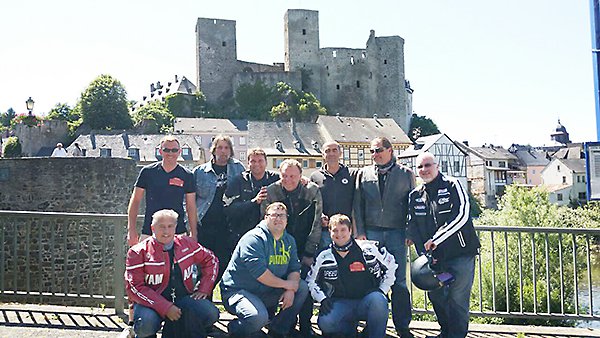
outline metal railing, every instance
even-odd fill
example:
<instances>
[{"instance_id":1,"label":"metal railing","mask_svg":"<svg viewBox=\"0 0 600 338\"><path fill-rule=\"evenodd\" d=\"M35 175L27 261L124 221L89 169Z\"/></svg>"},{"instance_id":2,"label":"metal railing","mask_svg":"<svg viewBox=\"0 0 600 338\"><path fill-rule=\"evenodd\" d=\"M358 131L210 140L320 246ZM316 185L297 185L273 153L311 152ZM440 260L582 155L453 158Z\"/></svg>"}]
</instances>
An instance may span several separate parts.
<instances>
[{"instance_id":1,"label":"metal railing","mask_svg":"<svg viewBox=\"0 0 600 338\"><path fill-rule=\"evenodd\" d=\"M125 231L127 224L127 215L108 214L16 211L0 211L0 241L3 245L0 249L0 298L4 301L30 301L76 305L107 304L113 305L117 314L123 314L125 299L124 279L126 246Z\"/></svg>"},{"instance_id":2,"label":"metal railing","mask_svg":"<svg viewBox=\"0 0 600 338\"><path fill-rule=\"evenodd\" d=\"M562 320L600 320L597 304L594 312L594 305L600 295L600 276L593 276L593 257L600 254L592 252L597 245L591 241L600 238L600 229L525 227L491 226L475 226L481 241L481 253L476 260L475 278L471 296L471 315L478 316ZM433 314L433 310L424 292L412 287L413 310L418 313ZM413 259L415 253L408 253Z\"/></svg>"},{"instance_id":3,"label":"metal railing","mask_svg":"<svg viewBox=\"0 0 600 338\"><path fill-rule=\"evenodd\" d=\"M53 212L0 211L0 301L29 301L83 305L103 303L114 307L117 314L122 314L125 305L124 274L127 245L125 238L127 216L118 214L64 213ZM471 299L471 314L477 316L571 320L600 320L600 315L594 309L600 286L600 280L592 272L595 243L591 241L600 238L600 229L549 228L476 226L482 245L481 255L477 257L475 277ZM413 312L433 314L433 310L424 293L412 287Z\"/></svg>"}]
</instances>

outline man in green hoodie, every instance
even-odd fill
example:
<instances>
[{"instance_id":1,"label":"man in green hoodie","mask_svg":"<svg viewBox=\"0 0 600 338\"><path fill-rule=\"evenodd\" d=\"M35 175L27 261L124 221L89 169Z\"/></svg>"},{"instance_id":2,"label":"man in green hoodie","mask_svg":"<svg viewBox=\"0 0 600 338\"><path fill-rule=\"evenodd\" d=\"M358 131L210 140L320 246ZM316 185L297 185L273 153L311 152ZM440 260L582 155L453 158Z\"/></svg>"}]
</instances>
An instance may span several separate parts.
<instances>
[{"instance_id":1,"label":"man in green hoodie","mask_svg":"<svg viewBox=\"0 0 600 338\"><path fill-rule=\"evenodd\" d=\"M275 337L287 335L296 322L296 318L308 294L308 288L306 282L300 279L300 264L297 254L296 242L292 236L285 231L287 224L287 207L282 203L276 202L269 205L266 209L265 218L254 228L242 236L224 273L220 286L224 306L227 311L237 316L237 320L232 320L228 325L228 333L235 337L247 337L257 332L270 321L269 335ZM280 310L275 316L278 306Z\"/></svg>"}]
</instances>

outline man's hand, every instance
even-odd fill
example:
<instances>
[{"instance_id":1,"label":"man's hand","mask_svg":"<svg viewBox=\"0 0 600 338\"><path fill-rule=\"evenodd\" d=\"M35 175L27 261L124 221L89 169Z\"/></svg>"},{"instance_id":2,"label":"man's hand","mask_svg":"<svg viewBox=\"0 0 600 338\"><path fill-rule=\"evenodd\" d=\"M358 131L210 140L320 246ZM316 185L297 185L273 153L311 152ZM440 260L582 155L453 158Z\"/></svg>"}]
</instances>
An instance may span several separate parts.
<instances>
[{"instance_id":1,"label":"man's hand","mask_svg":"<svg viewBox=\"0 0 600 338\"><path fill-rule=\"evenodd\" d=\"M298 289L299 285L299 281L297 280L286 280L285 279L283 288L287 291L291 291L295 293Z\"/></svg>"},{"instance_id":2,"label":"man's hand","mask_svg":"<svg viewBox=\"0 0 600 338\"><path fill-rule=\"evenodd\" d=\"M257 194L251 201L259 205L267 198L267 191L266 186L263 186Z\"/></svg>"},{"instance_id":3,"label":"man's hand","mask_svg":"<svg viewBox=\"0 0 600 338\"><path fill-rule=\"evenodd\" d=\"M430 238L424 245L425 250L428 251L434 251L437 247L437 246Z\"/></svg>"},{"instance_id":4,"label":"man's hand","mask_svg":"<svg viewBox=\"0 0 600 338\"><path fill-rule=\"evenodd\" d=\"M194 300L206 299L208 298L208 294L206 293L200 292L198 290L191 294L191 298L196 299Z\"/></svg>"},{"instance_id":5,"label":"man's hand","mask_svg":"<svg viewBox=\"0 0 600 338\"><path fill-rule=\"evenodd\" d=\"M173 304L168 310L166 314L166 316L169 320L173 321L177 321L181 317L182 313L181 309L176 306Z\"/></svg>"},{"instance_id":6,"label":"man's hand","mask_svg":"<svg viewBox=\"0 0 600 338\"><path fill-rule=\"evenodd\" d=\"M286 290L279 299L279 301L281 304L281 310L284 310L292 306L294 300L295 294L295 292L290 290Z\"/></svg>"},{"instance_id":7,"label":"man's hand","mask_svg":"<svg viewBox=\"0 0 600 338\"><path fill-rule=\"evenodd\" d=\"M314 260L313 257L303 256L301 262L302 264L310 267L313 263Z\"/></svg>"},{"instance_id":8,"label":"man's hand","mask_svg":"<svg viewBox=\"0 0 600 338\"><path fill-rule=\"evenodd\" d=\"M134 226L134 228L128 231L127 236L128 245L131 247L138 243L138 235Z\"/></svg>"},{"instance_id":9,"label":"man's hand","mask_svg":"<svg viewBox=\"0 0 600 338\"><path fill-rule=\"evenodd\" d=\"M412 246L414 244L412 240L407 238L405 241L405 245L408 246Z\"/></svg>"},{"instance_id":10,"label":"man's hand","mask_svg":"<svg viewBox=\"0 0 600 338\"><path fill-rule=\"evenodd\" d=\"M329 223L329 217L327 215L323 214L321 216L321 225L323 228L327 228Z\"/></svg>"},{"instance_id":11,"label":"man's hand","mask_svg":"<svg viewBox=\"0 0 600 338\"><path fill-rule=\"evenodd\" d=\"M331 298L327 297L320 302L320 308L319 315L326 315L330 313L333 308L333 301Z\"/></svg>"},{"instance_id":12,"label":"man's hand","mask_svg":"<svg viewBox=\"0 0 600 338\"><path fill-rule=\"evenodd\" d=\"M365 240L367 239L366 235L359 235L355 237L355 239L360 240Z\"/></svg>"}]
</instances>

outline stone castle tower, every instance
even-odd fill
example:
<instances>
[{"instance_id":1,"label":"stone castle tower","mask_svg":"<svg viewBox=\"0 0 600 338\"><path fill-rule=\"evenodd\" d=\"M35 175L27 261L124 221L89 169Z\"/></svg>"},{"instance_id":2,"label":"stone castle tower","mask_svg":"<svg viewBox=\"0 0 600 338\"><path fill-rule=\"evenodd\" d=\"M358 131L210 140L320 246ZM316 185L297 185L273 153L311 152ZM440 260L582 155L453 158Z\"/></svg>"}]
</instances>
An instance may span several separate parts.
<instances>
[{"instance_id":1,"label":"stone castle tower","mask_svg":"<svg viewBox=\"0 0 600 338\"><path fill-rule=\"evenodd\" d=\"M232 98L239 84L260 81L272 86L280 81L289 83L293 88L313 92L327 108L330 114L338 113L343 116L371 117L375 114L381 117L388 116L394 118L404 131L408 132L411 113L411 101L412 89L406 86L404 67L404 41L400 36L376 37L374 31L370 32L365 48L321 48L319 42L319 31L318 12L313 10L289 9L284 16L284 64L265 65L237 60L236 44L235 21L227 20L199 18L196 24L198 85L209 101L214 103Z\"/></svg>"}]
</instances>

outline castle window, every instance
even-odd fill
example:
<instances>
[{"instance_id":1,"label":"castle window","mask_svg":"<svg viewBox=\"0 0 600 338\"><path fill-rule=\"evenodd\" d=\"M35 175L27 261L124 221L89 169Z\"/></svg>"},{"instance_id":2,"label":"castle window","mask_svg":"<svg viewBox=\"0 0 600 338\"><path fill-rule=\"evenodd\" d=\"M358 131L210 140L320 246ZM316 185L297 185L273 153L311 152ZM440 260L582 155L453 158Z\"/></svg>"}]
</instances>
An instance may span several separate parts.
<instances>
[{"instance_id":1,"label":"castle window","mask_svg":"<svg viewBox=\"0 0 600 338\"><path fill-rule=\"evenodd\" d=\"M360 88L360 81L356 81L356 87L359 88Z\"/></svg>"},{"instance_id":2,"label":"castle window","mask_svg":"<svg viewBox=\"0 0 600 338\"><path fill-rule=\"evenodd\" d=\"M304 44L307 44L307 41L304 41Z\"/></svg>"},{"instance_id":3,"label":"castle window","mask_svg":"<svg viewBox=\"0 0 600 338\"><path fill-rule=\"evenodd\" d=\"M369 75L369 79L372 79L372 72L370 72Z\"/></svg>"},{"instance_id":4,"label":"castle window","mask_svg":"<svg viewBox=\"0 0 600 338\"><path fill-rule=\"evenodd\" d=\"M336 84L336 89L339 90L340 89L340 85L338 84Z\"/></svg>"},{"instance_id":5,"label":"castle window","mask_svg":"<svg viewBox=\"0 0 600 338\"><path fill-rule=\"evenodd\" d=\"M332 51L332 55L335 59L337 56L337 51Z\"/></svg>"},{"instance_id":6,"label":"castle window","mask_svg":"<svg viewBox=\"0 0 600 338\"><path fill-rule=\"evenodd\" d=\"M363 59L366 58L366 53L364 52L362 52L361 56Z\"/></svg>"},{"instance_id":7,"label":"castle window","mask_svg":"<svg viewBox=\"0 0 600 338\"><path fill-rule=\"evenodd\" d=\"M215 24L217 24L217 20L215 18L213 21L213 24L217 25Z\"/></svg>"},{"instance_id":8,"label":"castle window","mask_svg":"<svg viewBox=\"0 0 600 338\"><path fill-rule=\"evenodd\" d=\"M351 66L352 65L356 64L355 63L354 56L351 56L350 59Z\"/></svg>"},{"instance_id":9,"label":"castle window","mask_svg":"<svg viewBox=\"0 0 600 338\"><path fill-rule=\"evenodd\" d=\"M387 64L387 60L385 58L384 60L384 64Z\"/></svg>"},{"instance_id":10,"label":"castle window","mask_svg":"<svg viewBox=\"0 0 600 338\"><path fill-rule=\"evenodd\" d=\"M387 78L387 75L384 75L384 78Z\"/></svg>"},{"instance_id":11,"label":"castle window","mask_svg":"<svg viewBox=\"0 0 600 338\"><path fill-rule=\"evenodd\" d=\"M222 46L225 47L226 46L226 42L224 41L222 41Z\"/></svg>"},{"instance_id":12,"label":"castle window","mask_svg":"<svg viewBox=\"0 0 600 338\"><path fill-rule=\"evenodd\" d=\"M302 29L302 35L306 35L306 29Z\"/></svg>"}]
</instances>

